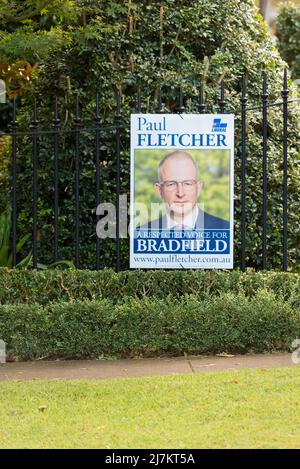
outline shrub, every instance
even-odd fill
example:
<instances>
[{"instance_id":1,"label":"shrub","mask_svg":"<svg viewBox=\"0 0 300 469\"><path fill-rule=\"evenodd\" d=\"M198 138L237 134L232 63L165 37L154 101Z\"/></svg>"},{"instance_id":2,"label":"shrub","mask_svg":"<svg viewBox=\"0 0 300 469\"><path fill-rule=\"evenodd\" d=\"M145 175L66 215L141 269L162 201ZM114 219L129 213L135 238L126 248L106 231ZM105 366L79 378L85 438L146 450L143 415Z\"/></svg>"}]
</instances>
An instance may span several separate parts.
<instances>
[{"instance_id":1,"label":"shrub","mask_svg":"<svg viewBox=\"0 0 300 469\"><path fill-rule=\"evenodd\" d=\"M284 60L288 63L291 68L293 79L300 79L300 52L299 48L300 40L300 7L291 2L283 3L280 7L276 23L276 29L278 41L278 48Z\"/></svg>"},{"instance_id":2,"label":"shrub","mask_svg":"<svg viewBox=\"0 0 300 469\"><path fill-rule=\"evenodd\" d=\"M41 127L47 128L53 120L54 96L58 94L61 120L66 131L73 125L76 94L84 107L81 117L83 126L94 126L95 94L100 92L101 126L111 125L114 120L116 87L121 90L123 123L128 122L129 115L135 108L136 92L140 84L143 95L143 111L153 111L156 107L158 87L162 85L162 96L165 112L174 112L178 104L178 86L182 85L187 112L197 112L199 78L204 80L208 112L217 112L218 106L220 78L224 77L228 110L240 110L241 75L247 70L249 89L249 104L257 106L261 99L261 67L267 68L269 102L281 99L282 82L284 63L275 49L271 38L252 0L211 1L207 0L149 0L141 2L100 2L89 11L86 27L73 28L71 44L56 49L56 53L41 64L37 78L33 83L32 94L26 96L24 112L20 119L20 129L28 126L31 115L32 97L36 96L41 104L39 120ZM260 109L249 112L247 121L248 143L247 186L247 266L260 267L262 263L261 248L262 226L262 118ZM268 112L268 208L267 232L268 252L268 267L282 267L282 119L277 107L269 107ZM80 151L81 167L81 259L83 268L95 268L95 182L94 139L91 133L83 133ZM71 260L74 256L74 226L75 222L74 179L74 134L67 133L60 137L59 172L60 228L60 257ZM38 215L40 230L41 262L52 262L53 240L53 159L52 140L45 135L40 139L39 198ZM300 230L298 184L300 173L297 142L290 141L289 148L288 206L289 210L289 267L294 268L299 262ZM32 225L31 208L31 143L25 138L18 161L19 182L24 197L20 200L18 224L20 233ZM108 131L101 134L101 201L115 202L115 132ZM235 257L237 264L240 258L241 180L241 149L240 114L236 114L235 203ZM121 193L129 194L129 147L128 128L122 130L121 173ZM114 240L103 240L102 245L101 264L108 267L114 265L115 244ZM289 113L289 131L299 132L299 108L292 106ZM121 239L122 269L128 266L128 239ZM290 81L291 97L295 90Z\"/></svg>"},{"instance_id":3,"label":"shrub","mask_svg":"<svg viewBox=\"0 0 300 469\"><path fill-rule=\"evenodd\" d=\"M46 305L50 302L94 300L105 298L116 304L127 298L141 299L146 298L154 298L163 299L169 297L177 299L187 294L195 295L201 300L207 295L218 296L226 292L234 294L242 293L251 299L259 289L265 289L285 299L293 298L295 303L300 300L300 275L289 273L261 272L248 271L244 273L239 271L191 271L125 271L118 274L109 269L98 271L70 270L37 271L33 270L12 270L0 268L0 303L4 304L25 303Z\"/></svg>"},{"instance_id":4,"label":"shrub","mask_svg":"<svg viewBox=\"0 0 300 469\"><path fill-rule=\"evenodd\" d=\"M106 299L87 301L61 302L44 306L36 304L0 305L0 335L7 343L7 349L11 358L21 360L43 358L88 358L157 356L162 354L175 355L187 353L191 354L263 352L278 350L289 350L292 342L300 334L300 317L289 302L266 290L259 290L251 299L243 293L236 294L226 293L211 297L207 295L201 300L195 295L186 295L176 299L170 297L166 299L146 298L141 299L127 298L122 303L116 304Z\"/></svg>"}]
</instances>

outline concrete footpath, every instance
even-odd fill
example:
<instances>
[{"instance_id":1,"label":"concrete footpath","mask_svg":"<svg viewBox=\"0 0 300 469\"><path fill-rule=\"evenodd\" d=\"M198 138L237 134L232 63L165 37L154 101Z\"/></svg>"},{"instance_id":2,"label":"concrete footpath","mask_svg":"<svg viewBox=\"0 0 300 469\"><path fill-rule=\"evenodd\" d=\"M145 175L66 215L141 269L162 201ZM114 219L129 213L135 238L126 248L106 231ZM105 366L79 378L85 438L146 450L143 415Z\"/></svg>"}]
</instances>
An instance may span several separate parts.
<instances>
[{"instance_id":1,"label":"concrete footpath","mask_svg":"<svg viewBox=\"0 0 300 469\"><path fill-rule=\"evenodd\" d=\"M106 360L66 360L23 362L19 362L0 364L0 381L19 380L48 379L108 379L118 377L134 377L143 376L166 375L184 373L206 372L232 370L239 370L244 368L261 369L266 369L272 367L291 367L298 368L299 366L292 361L292 355L288 353L275 353L273 354L249 355L190 356L192 357L158 358L134 359Z\"/></svg>"}]
</instances>

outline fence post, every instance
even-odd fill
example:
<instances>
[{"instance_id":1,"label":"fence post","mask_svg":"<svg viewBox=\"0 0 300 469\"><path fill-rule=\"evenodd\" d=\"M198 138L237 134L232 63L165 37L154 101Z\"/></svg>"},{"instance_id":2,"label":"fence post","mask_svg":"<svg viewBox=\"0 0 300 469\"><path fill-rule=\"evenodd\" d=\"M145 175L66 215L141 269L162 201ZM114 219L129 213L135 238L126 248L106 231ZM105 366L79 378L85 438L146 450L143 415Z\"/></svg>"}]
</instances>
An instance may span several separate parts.
<instances>
[{"instance_id":1,"label":"fence post","mask_svg":"<svg viewBox=\"0 0 300 469\"><path fill-rule=\"evenodd\" d=\"M120 209L119 205L120 189L120 126L122 117L121 115L120 92L117 88L116 97L116 102L117 106L115 118L116 136L116 145L115 149L116 155L116 272L120 272Z\"/></svg>"},{"instance_id":2,"label":"fence post","mask_svg":"<svg viewBox=\"0 0 300 469\"><path fill-rule=\"evenodd\" d=\"M202 80L200 80L199 87L199 96L198 94L199 102L199 113L201 114L205 113L205 107L204 90L204 85Z\"/></svg>"},{"instance_id":3,"label":"fence post","mask_svg":"<svg viewBox=\"0 0 300 469\"><path fill-rule=\"evenodd\" d=\"M246 161L247 157L246 148L246 118L247 96L247 79L245 73L242 82L242 91L241 102L242 110L241 114L242 126L242 157L241 166L242 170L241 181L241 216L242 214L241 223L241 267L242 271L246 270L245 252L246 250Z\"/></svg>"},{"instance_id":4,"label":"fence post","mask_svg":"<svg viewBox=\"0 0 300 469\"><path fill-rule=\"evenodd\" d=\"M12 250L13 254L12 263L13 267L15 267L17 262L16 261L17 252L16 251L17 229L17 165L16 161L17 155L17 135L16 137L17 125L18 125L16 117L17 113L16 102L16 97L14 97L13 102L13 112L12 131L13 129L12 136Z\"/></svg>"},{"instance_id":5,"label":"fence post","mask_svg":"<svg viewBox=\"0 0 300 469\"><path fill-rule=\"evenodd\" d=\"M159 86L158 91L157 103L157 107L156 111L159 115L162 111L162 107L161 90L161 86Z\"/></svg>"},{"instance_id":6,"label":"fence post","mask_svg":"<svg viewBox=\"0 0 300 469\"><path fill-rule=\"evenodd\" d=\"M225 112L226 100L225 102L224 82L223 78L221 82L220 92L220 96L219 103L220 113L224 114Z\"/></svg>"},{"instance_id":7,"label":"fence post","mask_svg":"<svg viewBox=\"0 0 300 469\"><path fill-rule=\"evenodd\" d=\"M99 96L97 92L96 97L96 113L95 117L96 133L96 149L95 147L96 155L96 211L96 226L100 218L100 215L97 215L97 208L100 203L100 121L101 119L99 113ZM96 234L96 269L99 270L100 268L100 238Z\"/></svg>"},{"instance_id":8,"label":"fence post","mask_svg":"<svg viewBox=\"0 0 300 469\"><path fill-rule=\"evenodd\" d=\"M185 108L183 102L183 93L182 86L180 86L179 93L179 105L177 109L176 108L177 113L181 114L185 112Z\"/></svg>"},{"instance_id":9,"label":"fence post","mask_svg":"<svg viewBox=\"0 0 300 469\"><path fill-rule=\"evenodd\" d=\"M76 96L76 115L74 120L75 124L75 208L75 212L76 210L75 217L75 264L76 268L80 269L80 196L79 192L80 182L80 172L79 149L80 145L79 141L80 137L80 127L81 121L80 117L79 100L78 96Z\"/></svg>"},{"instance_id":10,"label":"fence post","mask_svg":"<svg viewBox=\"0 0 300 469\"><path fill-rule=\"evenodd\" d=\"M287 160L288 156L288 144L287 140L288 136L288 97L287 74L287 70L285 67L284 71L283 86L282 94L283 100L283 184L282 188L283 208L283 270L287 272L288 264L287 260L288 254L288 248L287 244L288 232L287 227L288 223L287 202L287 178L288 164Z\"/></svg>"},{"instance_id":11,"label":"fence post","mask_svg":"<svg viewBox=\"0 0 300 469\"><path fill-rule=\"evenodd\" d=\"M32 182L33 186L33 267L37 269L38 247L38 239L37 216L37 187L38 181L37 183L38 176L37 171L38 173L37 164L37 142L38 130L37 107L37 102L35 98L34 102L34 106L33 115L31 123L32 133L32 152L33 174L33 178Z\"/></svg>"},{"instance_id":12,"label":"fence post","mask_svg":"<svg viewBox=\"0 0 300 469\"><path fill-rule=\"evenodd\" d=\"M136 111L139 115L141 112L141 94L140 85L138 88L136 103Z\"/></svg>"},{"instance_id":13,"label":"fence post","mask_svg":"<svg viewBox=\"0 0 300 469\"><path fill-rule=\"evenodd\" d=\"M263 105L262 113L263 123L262 121L263 133L263 158L262 162L263 170L263 190L262 213L263 222L262 239L262 253L263 269L265 270L267 266L267 188L268 184L267 173L267 144L268 140L267 125L267 100L268 98L267 89L266 72L264 68L262 75L262 107Z\"/></svg>"},{"instance_id":14,"label":"fence post","mask_svg":"<svg viewBox=\"0 0 300 469\"><path fill-rule=\"evenodd\" d=\"M54 128L54 186L54 261L57 262L58 258L58 215L59 211L58 198L58 180L59 176L58 169L58 149L59 147L58 136L60 120L58 117L58 100L56 96L55 100L54 121L53 120Z\"/></svg>"}]
</instances>

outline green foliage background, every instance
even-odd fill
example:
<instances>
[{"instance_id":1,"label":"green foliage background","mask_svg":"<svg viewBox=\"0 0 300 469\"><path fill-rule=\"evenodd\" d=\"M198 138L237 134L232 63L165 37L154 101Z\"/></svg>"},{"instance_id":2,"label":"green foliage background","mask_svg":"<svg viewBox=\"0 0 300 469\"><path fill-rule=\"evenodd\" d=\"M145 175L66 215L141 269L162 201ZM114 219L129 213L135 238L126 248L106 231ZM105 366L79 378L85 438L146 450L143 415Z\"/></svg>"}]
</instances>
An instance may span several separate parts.
<instances>
[{"instance_id":1,"label":"green foliage background","mask_svg":"<svg viewBox=\"0 0 300 469\"><path fill-rule=\"evenodd\" d=\"M38 74L33 80L31 90L22 101L22 113L19 117L19 129L29 129L34 96L39 100L39 126L47 130L53 123L54 99L57 95L62 129L69 130L74 126L75 98L79 96L82 108L81 125L94 127L96 92L99 92L101 126L112 126L116 109L115 90L120 89L122 101L122 124L121 167L121 193L129 195L129 132L127 128L130 113L136 112L136 92L141 88L143 112L154 112L157 108L158 90L162 87L163 112L176 112L178 105L178 88L182 86L186 112L198 112L198 95L199 79L203 81L208 112L219 112L219 87L222 77L225 83L226 110L236 112L235 169L235 263L239 266L241 233L241 136L240 99L242 74L246 71L248 78L248 105L252 108L247 117L247 151L246 214L247 236L246 255L247 265L259 268L262 264L262 114L260 109L262 89L261 74L264 66L267 74L269 102L281 101L282 80L285 63L281 58L267 29L252 0L150 0L121 2L113 0L94 3L83 1L75 4L80 6L75 18L70 15L57 22L66 39L53 42L53 48L42 48L45 54L39 61ZM278 106L268 108L268 168L267 267L282 268L282 116ZM95 141L92 133L82 132L80 152L81 166L81 266L88 268L95 268L95 207ZM60 136L59 171L59 198L60 204L59 225L60 256L65 259L74 259L75 193L74 135L70 132ZM300 260L300 202L299 191L300 165L298 136L300 132L300 112L297 103L289 104L289 118L288 207L288 229L289 268L295 269ZM39 142L39 212L40 262L49 263L53 260L53 141L46 134ZM18 236L32 229L32 168L30 139L19 137L18 142ZM112 130L101 133L101 202L115 202L115 135ZM101 265L114 266L115 240L102 240ZM121 243L123 269L128 266L129 240L124 238ZM9 53L9 41L1 43L0 54ZM297 98L296 90L289 78L290 99ZM37 32L41 25L32 24Z\"/></svg>"},{"instance_id":2,"label":"green foliage background","mask_svg":"<svg viewBox=\"0 0 300 469\"><path fill-rule=\"evenodd\" d=\"M115 273L108 268L98 272L72 270L43 272L0 269L0 335L7 344L7 351L12 359L19 360L50 358L79 358L132 357L193 354L264 352L290 350L294 339L299 336L300 323L299 310L300 300L299 275L289 273L197 271L139 271Z\"/></svg>"},{"instance_id":3,"label":"green foliage background","mask_svg":"<svg viewBox=\"0 0 300 469\"><path fill-rule=\"evenodd\" d=\"M198 170L198 178L204 185L198 200L204 210L213 215L229 220L230 198L230 150L189 150L188 152L196 162ZM157 204L161 203L161 199L154 189L153 184L158 181L157 170L159 163L163 157L173 150L169 150L141 149L134 152L135 172L134 171L135 189L135 203L146 205L148 208L151 204ZM157 207L156 211L151 210L151 219L156 219L159 215L159 210ZM150 220L139 217L139 223L145 223Z\"/></svg>"},{"instance_id":4,"label":"green foliage background","mask_svg":"<svg viewBox=\"0 0 300 469\"><path fill-rule=\"evenodd\" d=\"M11 358L22 360L44 357L53 358L93 358L119 356L158 356L162 354L205 353L232 353L261 352L290 349L292 341L299 336L300 274L270 272L212 271L151 271L135 270L116 273L110 268L99 271L73 270L34 271L0 268L0 335L7 344L7 350Z\"/></svg>"},{"instance_id":5,"label":"green foliage background","mask_svg":"<svg viewBox=\"0 0 300 469\"><path fill-rule=\"evenodd\" d=\"M281 54L284 59L290 65L293 78L296 79L300 79L300 6L295 4L292 2L288 2L281 5L276 22L276 30L278 41L278 47Z\"/></svg>"}]
</instances>

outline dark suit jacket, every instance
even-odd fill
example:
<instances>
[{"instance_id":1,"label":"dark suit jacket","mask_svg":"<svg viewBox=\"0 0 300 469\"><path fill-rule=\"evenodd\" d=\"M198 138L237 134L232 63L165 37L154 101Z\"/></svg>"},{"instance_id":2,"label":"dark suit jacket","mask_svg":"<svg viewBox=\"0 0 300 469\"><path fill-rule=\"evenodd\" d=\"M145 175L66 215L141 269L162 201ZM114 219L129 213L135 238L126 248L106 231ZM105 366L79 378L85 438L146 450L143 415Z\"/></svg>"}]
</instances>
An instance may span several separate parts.
<instances>
[{"instance_id":1,"label":"dark suit jacket","mask_svg":"<svg viewBox=\"0 0 300 469\"><path fill-rule=\"evenodd\" d=\"M230 225L228 221L214 216L202 211L200 208L199 210L198 216L195 224L194 229L229 229ZM165 215L157 219L149 222L149 223L137 228L138 229L167 229L167 218ZM204 221L204 227L202 226Z\"/></svg>"}]
</instances>

